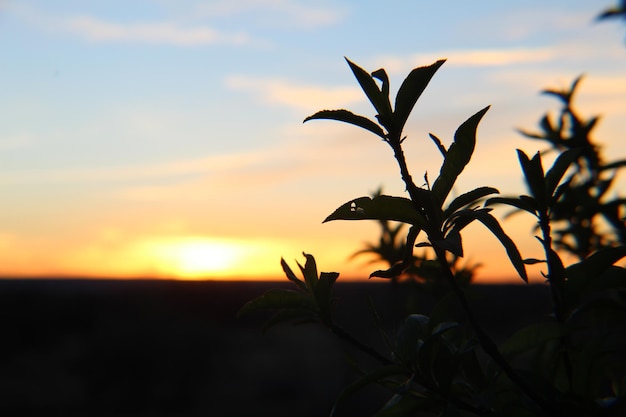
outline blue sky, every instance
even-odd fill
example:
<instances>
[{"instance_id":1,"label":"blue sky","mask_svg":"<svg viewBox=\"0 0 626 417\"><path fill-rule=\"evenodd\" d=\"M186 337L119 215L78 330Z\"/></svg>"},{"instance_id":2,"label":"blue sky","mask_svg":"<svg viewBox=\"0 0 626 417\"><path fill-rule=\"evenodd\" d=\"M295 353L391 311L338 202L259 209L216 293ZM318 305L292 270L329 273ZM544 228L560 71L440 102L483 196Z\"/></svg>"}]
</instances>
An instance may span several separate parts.
<instances>
[{"instance_id":1,"label":"blue sky","mask_svg":"<svg viewBox=\"0 0 626 417\"><path fill-rule=\"evenodd\" d=\"M448 58L418 103L407 127L407 154L415 177L437 172L441 160L426 135L431 131L448 144L457 126L485 105L493 105L480 126L476 157L458 184L459 189L491 184L509 195L523 190L514 148L532 153L546 146L520 137L513 128L533 129L544 110L557 110L557 103L537 93L544 87L567 87L576 76L585 73L576 102L582 113L604 115L596 134L611 159L626 156L623 134L626 117L626 65L625 26L614 23L595 23L592 18L612 3L592 1L513 2L419 1L409 2L257 0L235 1L0 1L0 191L4 197L0 212L0 274L50 274L178 277L184 261L173 255L183 245L208 258L220 246L232 248L228 273L237 276L279 274L279 257L294 259L304 250L317 256L322 268L359 275L361 264L344 260L366 240L377 239L375 223L319 224L338 205L383 186L390 195L404 193L391 154L381 142L363 132L331 122L301 123L306 116L323 108L347 108L372 117L373 113L343 59L344 55L370 71L386 67L395 88L412 68ZM513 274L498 258L480 259L486 247L498 254L497 244L475 229L475 260L485 264L485 276ZM520 218L504 225L529 242L520 244L526 257L535 249L528 222ZM196 274L225 273L199 267Z\"/></svg>"}]
</instances>

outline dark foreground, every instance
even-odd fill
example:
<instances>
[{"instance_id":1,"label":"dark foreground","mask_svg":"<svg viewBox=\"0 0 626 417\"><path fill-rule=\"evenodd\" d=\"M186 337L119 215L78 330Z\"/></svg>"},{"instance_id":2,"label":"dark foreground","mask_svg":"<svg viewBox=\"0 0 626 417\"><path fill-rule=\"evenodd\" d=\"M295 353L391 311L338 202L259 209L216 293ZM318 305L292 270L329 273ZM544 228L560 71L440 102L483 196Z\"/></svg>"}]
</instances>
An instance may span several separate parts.
<instances>
[{"instance_id":1,"label":"dark foreground","mask_svg":"<svg viewBox=\"0 0 626 417\"><path fill-rule=\"evenodd\" d=\"M265 316L235 318L236 312L245 302L282 283L66 280L0 280L0 416L328 416L337 395L355 376L346 359L346 353L358 360L367 360L317 325L279 326L263 335L260 330ZM548 295L542 286L473 286L471 296L481 318L496 338L506 337L519 324L545 315ZM337 283L338 306L337 321L361 339L382 349L380 337L370 330L372 321L366 299L370 296L386 322L392 323L407 302L406 294L386 283ZM347 401L337 412L338 416L366 415L386 397L374 387ZM432 305L428 296L419 295L408 301L427 313Z\"/></svg>"}]
</instances>

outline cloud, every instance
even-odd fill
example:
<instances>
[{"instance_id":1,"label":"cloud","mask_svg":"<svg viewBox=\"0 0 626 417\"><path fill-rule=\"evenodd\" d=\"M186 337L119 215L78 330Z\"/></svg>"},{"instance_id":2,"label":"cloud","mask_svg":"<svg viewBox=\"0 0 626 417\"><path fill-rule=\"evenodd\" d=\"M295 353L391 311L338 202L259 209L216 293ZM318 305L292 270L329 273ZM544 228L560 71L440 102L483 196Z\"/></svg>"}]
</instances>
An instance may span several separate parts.
<instances>
[{"instance_id":1,"label":"cloud","mask_svg":"<svg viewBox=\"0 0 626 417\"><path fill-rule=\"evenodd\" d=\"M194 11L195 18L221 18L254 14L256 23L261 23L274 28L279 27L295 27L301 29L309 29L333 25L340 22L344 14L342 10L335 8L307 5L291 0L223 0L221 1L203 2L197 5Z\"/></svg>"},{"instance_id":2,"label":"cloud","mask_svg":"<svg viewBox=\"0 0 626 417\"><path fill-rule=\"evenodd\" d=\"M117 167L96 167L29 170L16 171L0 178L0 184L6 185L15 184L30 184L61 183L65 184L93 182L122 182L131 181L154 180L200 175L227 169L235 170L253 163L264 158L265 150L238 154L215 155L169 162Z\"/></svg>"},{"instance_id":3,"label":"cloud","mask_svg":"<svg viewBox=\"0 0 626 417\"><path fill-rule=\"evenodd\" d=\"M498 67L518 64L545 62L554 59L558 56L557 51L548 47L542 47L540 48L496 49L452 50L444 50L434 53L416 54L405 57L385 56L378 57L373 60L388 71L393 73L406 72L408 68L412 68L418 66L428 65L440 59L446 59L446 67Z\"/></svg>"},{"instance_id":4,"label":"cloud","mask_svg":"<svg viewBox=\"0 0 626 417\"><path fill-rule=\"evenodd\" d=\"M469 68L473 67L498 68L526 65L553 63L558 64L585 64L584 69L595 59L619 59L623 51L617 45L599 45L593 42L565 42L549 46L522 48L490 48L468 49L455 49L443 50L431 53L424 53L409 55L401 57L385 55L376 57L372 61L378 67L382 66L389 72L406 72L410 69L419 66L428 65L440 59L446 58L446 68L454 67Z\"/></svg>"},{"instance_id":5,"label":"cloud","mask_svg":"<svg viewBox=\"0 0 626 417\"><path fill-rule=\"evenodd\" d=\"M121 24L107 21L84 15L62 19L54 22L54 27L58 30L70 33L92 41L105 42L129 42L163 44L168 44L182 46L194 46L220 44L235 45L247 44L251 42L250 36L243 32L231 34L219 32L205 25L192 27L186 27L170 22L140 23L129 23Z\"/></svg>"},{"instance_id":6,"label":"cloud","mask_svg":"<svg viewBox=\"0 0 626 417\"><path fill-rule=\"evenodd\" d=\"M249 92L260 97L263 102L270 104L280 105L310 112L319 110L323 108L344 108L351 104L362 100L363 94L358 87L327 87L298 84L279 79L268 79L255 77L234 75L226 78L225 82L228 87L234 90Z\"/></svg>"}]
</instances>

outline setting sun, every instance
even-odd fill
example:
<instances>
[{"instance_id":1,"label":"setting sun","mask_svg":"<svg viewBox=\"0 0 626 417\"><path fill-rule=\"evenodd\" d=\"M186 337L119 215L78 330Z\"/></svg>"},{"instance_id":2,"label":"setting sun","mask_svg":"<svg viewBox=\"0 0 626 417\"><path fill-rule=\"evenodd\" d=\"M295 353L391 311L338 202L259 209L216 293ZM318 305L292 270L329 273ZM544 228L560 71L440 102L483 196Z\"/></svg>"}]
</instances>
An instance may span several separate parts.
<instances>
[{"instance_id":1,"label":"setting sun","mask_svg":"<svg viewBox=\"0 0 626 417\"><path fill-rule=\"evenodd\" d=\"M233 246L217 242L199 240L181 244L172 252L178 261L177 269L181 275L187 277L204 276L225 271L229 269L237 259L237 248Z\"/></svg>"},{"instance_id":2,"label":"setting sun","mask_svg":"<svg viewBox=\"0 0 626 417\"><path fill-rule=\"evenodd\" d=\"M146 256L150 257L158 263L157 267L162 274L184 279L194 279L218 276L230 273L245 256L249 250L244 243L230 240L225 240L197 237L180 238L147 242L142 249Z\"/></svg>"}]
</instances>

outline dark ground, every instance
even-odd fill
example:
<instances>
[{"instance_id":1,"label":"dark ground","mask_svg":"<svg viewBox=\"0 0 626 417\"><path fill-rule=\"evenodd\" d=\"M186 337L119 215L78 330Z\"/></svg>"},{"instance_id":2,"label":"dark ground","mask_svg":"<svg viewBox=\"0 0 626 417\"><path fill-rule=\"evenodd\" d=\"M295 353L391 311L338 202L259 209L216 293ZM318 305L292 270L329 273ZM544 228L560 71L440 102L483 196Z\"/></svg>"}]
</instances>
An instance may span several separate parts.
<instances>
[{"instance_id":1,"label":"dark ground","mask_svg":"<svg viewBox=\"0 0 626 417\"><path fill-rule=\"evenodd\" d=\"M0 416L327 416L338 393L355 375L346 360L346 351L358 360L365 359L317 325L279 326L262 335L260 329L266 316L235 317L236 312L245 302L282 283L71 280L0 280ZM470 296L478 314L496 338L506 337L520 324L547 315L548 294L542 286L472 286ZM335 290L338 296L337 321L363 340L383 349L378 333L370 330L372 321L365 299L369 295L385 320L391 322L406 302L406 293L393 288L389 283L338 283ZM349 400L337 413L338 417L366 415L386 397L374 387ZM432 305L427 296L419 295L411 300L421 312L428 312Z\"/></svg>"}]
</instances>

